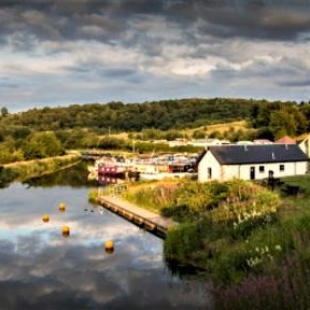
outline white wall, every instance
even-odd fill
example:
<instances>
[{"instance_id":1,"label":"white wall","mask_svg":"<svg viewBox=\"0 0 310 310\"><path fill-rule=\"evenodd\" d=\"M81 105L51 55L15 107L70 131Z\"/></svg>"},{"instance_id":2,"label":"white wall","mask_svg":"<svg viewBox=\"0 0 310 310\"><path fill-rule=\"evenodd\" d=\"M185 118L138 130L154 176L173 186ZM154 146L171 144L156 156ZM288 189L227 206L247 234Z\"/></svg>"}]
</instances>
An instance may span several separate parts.
<instances>
[{"instance_id":1,"label":"white wall","mask_svg":"<svg viewBox=\"0 0 310 310\"><path fill-rule=\"evenodd\" d=\"M203 182L210 181L208 177L208 168L212 168L212 179L220 179L221 175L221 167L220 165L211 152L207 152L204 157L203 157L199 163L198 168L198 180L199 182Z\"/></svg>"},{"instance_id":2,"label":"white wall","mask_svg":"<svg viewBox=\"0 0 310 310\"><path fill-rule=\"evenodd\" d=\"M273 175L275 178L279 178L287 176L304 175L307 171L308 162L299 162L295 163L291 162L286 162L284 163L276 163L244 165L238 166L224 166L225 174L225 180L231 179L231 178L235 177L246 180L250 180L250 175L251 167L254 167L255 173L255 178L256 180L268 178L269 176L269 171L273 171ZM264 172L260 172L259 169L260 166L264 166ZM280 171L280 165L284 165L284 171Z\"/></svg>"}]
</instances>

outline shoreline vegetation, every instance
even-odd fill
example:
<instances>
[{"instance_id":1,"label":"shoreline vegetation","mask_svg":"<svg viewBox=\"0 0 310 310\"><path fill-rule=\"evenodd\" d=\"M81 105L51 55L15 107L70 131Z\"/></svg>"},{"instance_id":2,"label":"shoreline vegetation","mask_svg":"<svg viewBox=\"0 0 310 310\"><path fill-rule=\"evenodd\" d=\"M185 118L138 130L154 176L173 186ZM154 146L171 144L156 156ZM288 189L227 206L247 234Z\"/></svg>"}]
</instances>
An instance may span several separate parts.
<instances>
[{"instance_id":1,"label":"shoreline vegetation","mask_svg":"<svg viewBox=\"0 0 310 310\"><path fill-rule=\"evenodd\" d=\"M124 199L173 219L181 224L168 231L164 246L165 257L168 262L175 261L180 264L195 266L199 269L199 276L212 281L214 285L215 309L272 309L305 309L310 307L310 298L308 291L310 280L310 203L310 175L298 177L284 178L284 183L298 185L301 189L299 196L288 196L279 187L272 191L265 187L248 181L234 180L227 182L213 182L202 184L190 180L186 181L139 184L134 184L121 195Z\"/></svg>"},{"instance_id":2,"label":"shoreline vegetation","mask_svg":"<svg viewBox=\"0 0 310 310\"><path fill-rule=\"evenodd\" d=\"M67 153L69 154L58 156L45 158L11 163L0 166L0 188L8 186L11 182L16 181L22 182L29 178L34 177L39 177L48 174L50 174L62 169L65 169L78 163L81 159L79 153Z\"/></svg>"}]
</instances>

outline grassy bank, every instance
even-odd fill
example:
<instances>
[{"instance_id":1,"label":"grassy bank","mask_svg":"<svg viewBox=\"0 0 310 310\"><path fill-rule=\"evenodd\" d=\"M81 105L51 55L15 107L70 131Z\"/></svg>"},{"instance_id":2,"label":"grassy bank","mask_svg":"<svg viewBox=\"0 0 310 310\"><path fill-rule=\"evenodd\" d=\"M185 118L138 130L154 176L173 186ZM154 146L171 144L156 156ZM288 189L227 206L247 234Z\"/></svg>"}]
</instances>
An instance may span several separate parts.
<instances>
[{"instance_id":1,"label":"grassy bank","mask_svg":"<svg viewBox=\"0 0 310 310\"><path fill-rule=\"evenodd\" d=\"M10 164L5 165L0 167L0 187L4 187L14 181L20 181L22 182L27 179L32 177L39 176L46 174L52 173L60 169L66 168L77 163L80 159L79 155L73 154L68 155L60 156L36 160L17 162Z\"/></svg>"},{"instance_id":2,"label":"grassy bank","mask_svg":"<svg viewBox=\"0 0 310 310\"><path fill-rule=\"evenodd\" d=\"M126 194L125 198L142 206L154 209L163 215L171 217L182 224L169 231L164 246L166 260L175 260L183 264L191 264L205 269L205 278L212 278L214 285L215 304L218 309L310 309L310 299L308 289L310 282L310 272L308 268L310 261L310 176L286 178L284 183L300 187L300 195L292 197L288 196L279 189L272 192L258 185L242 181L234 181L223 183L214 182L206 184L198 184L194 182L180 183L176 186L146 186Z\"/></svg>"}]
</instances>

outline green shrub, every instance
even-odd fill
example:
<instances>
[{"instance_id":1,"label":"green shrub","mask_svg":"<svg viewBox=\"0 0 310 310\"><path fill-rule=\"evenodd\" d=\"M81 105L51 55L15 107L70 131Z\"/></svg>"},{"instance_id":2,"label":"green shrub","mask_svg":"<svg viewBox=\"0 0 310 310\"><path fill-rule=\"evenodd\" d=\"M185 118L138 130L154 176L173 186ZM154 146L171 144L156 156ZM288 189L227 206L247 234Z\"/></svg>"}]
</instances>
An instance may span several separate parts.
<instances>
[{"instance_id":1,"label":"green shrub","mask_svg":"<svg viewBox=\"0 0 310 310\"><path fill-rule=\"evenodd\" d=\"M3 188L7 186L12 182L15 180L18 175L18 173L17 172L10 168L4 168L1 166L2 169L0 171L0 188Z\"/></svg>"}]
</instances>

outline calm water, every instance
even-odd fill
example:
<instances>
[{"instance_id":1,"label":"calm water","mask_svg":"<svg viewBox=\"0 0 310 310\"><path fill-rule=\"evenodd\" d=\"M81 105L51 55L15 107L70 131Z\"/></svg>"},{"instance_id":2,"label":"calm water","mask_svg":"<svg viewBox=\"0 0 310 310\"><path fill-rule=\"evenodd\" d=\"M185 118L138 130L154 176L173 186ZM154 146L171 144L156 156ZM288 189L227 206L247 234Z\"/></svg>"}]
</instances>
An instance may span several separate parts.
<instances>
[{"instance_id":1,"label":"calm water","mask_svg":"<svg viewBox=\"0 0 310 310\"><path fill-rule=\"evenodd\" d=\"M211 300L208 284L174 274L170 270L164 263L162 254L163 240L142 230L118 216L103 208L89 204L87 199L89 187L80 183L69 173L65 173L63 178L58 177L52 180L33 180L25 184L15 183L6 188L0 190L0 206L1 210L0 227L0 309L211 309ZM115 251L111 254L105 253L104 242L111 239L115 242ZM69 237L63 237L61 231L63 225L70 226L71 233ZM65 202L67 206L66 212L60 213L57 206L61 202ZM41 220L44 213L50 214L50 220L47 224ZM71 186L68 180L73 177Z\"/></svg>"}]
</instances>

